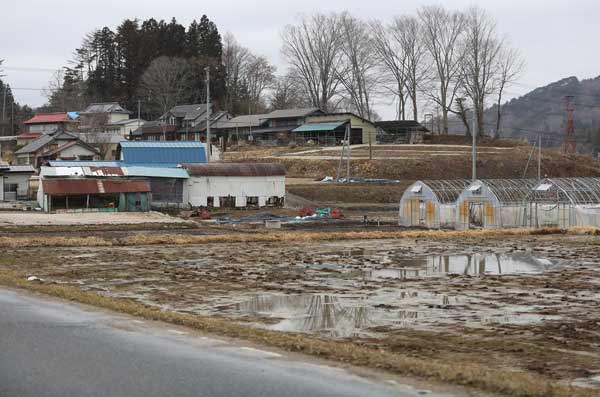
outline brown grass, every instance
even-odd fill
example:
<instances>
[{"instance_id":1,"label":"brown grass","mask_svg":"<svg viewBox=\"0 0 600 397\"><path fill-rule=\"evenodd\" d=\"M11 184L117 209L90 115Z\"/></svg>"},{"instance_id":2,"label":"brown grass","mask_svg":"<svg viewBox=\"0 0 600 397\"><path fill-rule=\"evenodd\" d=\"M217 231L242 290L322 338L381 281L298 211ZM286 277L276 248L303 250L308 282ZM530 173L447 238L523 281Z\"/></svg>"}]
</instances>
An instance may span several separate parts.
<instances>
[{"instance_id":1,"label":"brown grass","mask_svg":"<svg viewBox=\"0 0 600 397\"><path fill-rule=\"evenodd\" d=\"M0 272L0 284L9 286L22 288L77 302L96 306L153 320L161 321L190 327L202 331L237 338L278 348L386 371L471 387L508 396L529 397L583 397L600 396L600 392L565 386L551 380L530 373L489 369L485 367L469 363L433 361L429 359L415 358L383 350L371 348L344 341L327 341L301 334L285 333L248 327L225 319L166 311L148 307L133 301L102 296L95 293L82 291L78 287L52 284L34 283L25 280L25 275L15 272Z\"/></svg>"},{"instance_id":2,"label":"brown grass","mask_svg":"<svg viewBox=\"0 0 600 397\"><path fill-rule=\"evenodd\" d=\"M523 228L511 229L454 231L434 230L380 231L334 232L274 232L256 231L251 234L234 233L225 235L154 234L148 235L139 234L123 238L75 237L0 237L0 247L10 248L29 247L72 247L95 246L127 246L150 245L177 245L242 242L283 242L316 241L359 240L388 239L419 238L444 239L487 238L507 236L523 236L553 234L600 235L600 229L592 227L579 227L570 229L550 228L535 229Z\"/></svg>"}]
</instances>

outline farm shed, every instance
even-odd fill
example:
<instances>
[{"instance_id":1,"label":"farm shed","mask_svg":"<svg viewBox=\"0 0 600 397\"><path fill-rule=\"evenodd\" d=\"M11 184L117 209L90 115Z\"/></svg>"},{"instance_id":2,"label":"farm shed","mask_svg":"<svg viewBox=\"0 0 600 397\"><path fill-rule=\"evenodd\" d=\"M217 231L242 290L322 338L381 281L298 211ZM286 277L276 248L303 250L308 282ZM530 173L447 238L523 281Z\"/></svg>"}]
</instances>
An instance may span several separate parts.
<instances>
[{"instance_id":1,"label":"farm shed","mask_svg":"<svg viewBox=\"0 0 600 397\"><path fill-rule=\"evenodd\" d=\"M0 201L12 201L30 198L30 179L35 173L35 169L30 165L11 165L4 169L0 166Z\"/></svg>"},{"instance_id":2,"label":"farm shed","mask_svg":"<svg viewBox=\"0 0 600 397\"><path fill-rule=\"evenodd\" d=\"M433 228L453 227L456 219L455 213L456 209L455 202L463 190L470 184L469 180L457 179L459 180L441 180L417 181L406 189L400 201L400 219L399 224L402 226L422 226Z\"/></svg>"},{"instance_id":3,"label":"farm shed","mask_svg":"<svg viewBox=\"0 0 600 397\"><path fill-rule=\"evenodd\" d=\"M90 211L108 212L119 211L149 211L150 188L147 180L106 179L78 178L50 178L42 180L40 186L42 207L45 212L67 212Z\"/></svg>"},{"instance_id":4,"label":"farm shed","mask_svg":"<svg viewBox=\"0 0 600 397\"><path fill-rule=\"evenodd\" d=\"M538 181L534 179L490 179L473 181L460 195L457 200L456 206L457 210L456 229L483 228L511 228L523 226L523 217L526 206L524 201Z\"/></svg>"},{"instance_id":5,"label":"farm shed","mask_svg":"<svg viewBox=\"0 0 600 397\"><path fill-rule=\"evenodd\" d=\"M600 227L600 178L586 177L588 178L549 178L542 181L533 188L526 199L525 225L533 227L554 227L593 226Z\"/></svg>"},{"instance_id":6,"label":"farm shed","mask_svg":"<svg viewBox=\"0 0 600 397\"><path fill-rule=\"evenodd\" d=\"M207 164L184 164L183 167L187 170L189 177L184 186L184 195L188 204L194 207L248 207L283 206L285 198L285 170L282 165L269 163L209 163Z\"/></svg>"}]
</instances>

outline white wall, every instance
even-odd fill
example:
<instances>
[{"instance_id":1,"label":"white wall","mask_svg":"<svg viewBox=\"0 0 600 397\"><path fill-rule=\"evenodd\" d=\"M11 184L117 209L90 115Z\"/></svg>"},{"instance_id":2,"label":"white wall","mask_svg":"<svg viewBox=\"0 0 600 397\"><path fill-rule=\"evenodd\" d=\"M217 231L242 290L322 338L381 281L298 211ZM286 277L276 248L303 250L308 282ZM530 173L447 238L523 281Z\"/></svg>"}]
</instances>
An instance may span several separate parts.
<instances>
[{"instance_id":1,"label":"white wall","mask_svg":"<svg viewBox=\"0 0 600 397\"><path fill-rule=\"evenodd\" d=\"M27 196L29 189L29 179L31 174L23 173L8 173L4 175L4 183L1 185L8 184L17 184L17 195L20 197Z\"/></svg>"},{"instance_id":2,"label":"white wall","mask_svg":"<svg viewBox=\"0 0 600 397\"><path fill-rule=\"evenodd\" d=\"M59 154L60 159L61 158L69 158L74 157L78 159L79 159L79 156L96 156L96 153L86 148L79 145L75 145L61 151Z\"/></svg>"},{"instance_id":3,"label":"white wall","mask_svg":"<svg viewBox=\"0 0 600 397\"><path fill-rule=\"evenodd\" d=\"M230 196L236 197L236 206L245 206L247 197L259 197L259 206L264 206L267 199L274 196L281 197L285 197L285 176L253 177L245 177L237 176L233 177L221 176L201 177L191 176L184 185L184 202L190 204L195 207L202 206L207 206L207 197L214 197L215 206L219 206L218 197Z\"/></svg>"}]
</instances>

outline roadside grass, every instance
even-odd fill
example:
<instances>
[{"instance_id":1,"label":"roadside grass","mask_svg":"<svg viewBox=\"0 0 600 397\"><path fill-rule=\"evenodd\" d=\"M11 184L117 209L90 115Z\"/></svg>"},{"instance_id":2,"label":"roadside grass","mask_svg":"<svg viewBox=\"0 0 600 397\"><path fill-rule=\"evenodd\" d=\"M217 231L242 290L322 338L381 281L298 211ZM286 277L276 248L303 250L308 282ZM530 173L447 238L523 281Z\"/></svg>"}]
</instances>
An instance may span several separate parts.
<instances>
[{"instance_id":1,"label":"roadside grass","mask_svg":"<svg viewBox=\"0 0 600 397\"><path fill-rule=\"evenodd\" d=\"M50 237L46 236L24 237L0 237L0 247L7 248L34 247L79 247L112 246L165 245L182 245L220 243L249 242L272 242L327 241L350 240L395 239L413 238L442 239L492 238L507 236L528 236L558 234L585 235L600 235L600 229L592 227L578 227L569 229L551 228L532 229L528 228L485 230L447 231L441 230L372 231L334 232L271 232L258 230L251 233L234 233L223 235L152 234L148 235L140 234L122 238L82 237Z\"/></svg>"},{"instance_id":2,"label":"roadside grass","mask_svg":"<svg viewBox=\"0 0 600 397\"><path fill-rule=\"evenodd\" d=\"M525 372L491 369L484 366L457 360L449 361L410 357L398 352L372 348L345 341L332 341L295 333L286 333L249 327L224 318L195 315L162 310L145 306L132 300L106 297L92 292L83 291L75 286L29 282L22 273L11 271L1 271L0 276L0 284L7 286L21 288L84 304L91 305L152 320L185 326L204 332L240 339L293 352L297 352L360 366L393 372L402 375L412 376L464 386L508 396L523 397L584 397L600 396L598 391L567 386L535 374Z\"/></svg>"}]
</instances>

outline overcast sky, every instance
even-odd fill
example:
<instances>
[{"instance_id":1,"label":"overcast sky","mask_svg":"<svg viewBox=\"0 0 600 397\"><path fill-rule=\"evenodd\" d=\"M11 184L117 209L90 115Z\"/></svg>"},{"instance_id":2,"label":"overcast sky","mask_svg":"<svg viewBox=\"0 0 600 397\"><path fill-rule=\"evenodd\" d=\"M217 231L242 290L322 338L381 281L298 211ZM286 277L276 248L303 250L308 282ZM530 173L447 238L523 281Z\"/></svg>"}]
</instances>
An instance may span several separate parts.
<instances>
[{"instance_id":1,"label":"overcast sky","mask_svg":"<svg viewBox=\"0 0 600 397\"><path fill-rule=\"evenodd\" d=\"M580 78L590 78L600 75L600 52L598 43L600 4L599 0L446 0L442 2L413 0L306 0L298 1L266 0L226 0L210 1L188 0L104 0L96 2L65 0L3 0L1 6L3 17L0 26L0 59L4 59L4 78L13 88L17 101L35 107L43 104L46 99L39 90L47 86L53 70L66 64L75 48L79 46L85 33L104 26L114 29L125 18L147 19L151 17L168 20L174 17L185 26L205 14L215 22L222 35L230 30L241 43L257 53L268 56L279 69L279 74L285 71L280 56L280 32L283 26L294 22L300 13L339 11L346 10L353 14L364 18L385 20L394 15L413 12L422 5L442 4L449 8L462 9L477 3L497 19L500 32L507 35L514 46L521 49L527 63L527 69L519 84L509 89L513 96L562 78L574 75ZM393 109L383 103L377 107L384 119L394 117Z\"/></svg>"}]
</instances>

